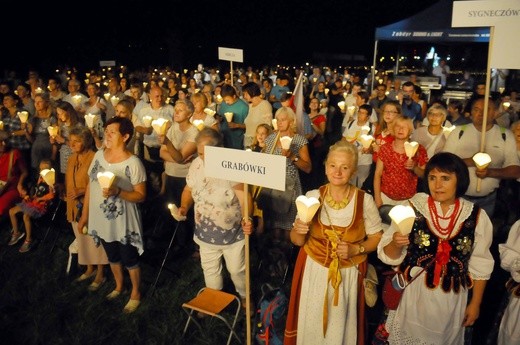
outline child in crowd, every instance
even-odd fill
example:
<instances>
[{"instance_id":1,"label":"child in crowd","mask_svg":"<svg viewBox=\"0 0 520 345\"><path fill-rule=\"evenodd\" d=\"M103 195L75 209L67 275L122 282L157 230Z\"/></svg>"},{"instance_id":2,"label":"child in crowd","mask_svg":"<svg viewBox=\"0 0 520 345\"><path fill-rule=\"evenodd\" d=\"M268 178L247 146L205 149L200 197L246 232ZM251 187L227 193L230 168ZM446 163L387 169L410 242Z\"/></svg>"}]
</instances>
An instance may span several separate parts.
<instances>
[{"instance_id":1,"label":"child in crowd","mask_svg":"<svg viewBox=\"0 0 520 345\"><path fill-rule=\"evenodd\" d=\"M263 123L258 125L256 129L256 133L255 137L251 146L251 150L255 152L264 152L265 146L265 139L270 135L272 131L272 127L266 124Z\"/></svg>"},{"instance_id":2,"label":"child in crowd","mask_svg":"<svg viewBox=\"0 0 520 345\"><path fill-rule=\"evenodd\" d=\"M262 123L257 126L256 130L256 134L251 147L251 150L255 152L265 152L265 140L273 131L272 127L266 124ZM256 226L256 232L261 235L264 231L263 212L258 206L254 200L253 206L253 216ZM255 201L257 193L260 191L260 187L254 185L252 194Z\"/></svg>"},{"instance_id":3,"label":"child in crowd","mask_svg":"<svg viewBox=\"0 0 520 345\"><path fill-rule=\"evenodd\" d=\"M22 212L25 229L25 240L19 250L20 253L24 253L29 251L33 248L32 233L32 219L36 219L41 217L46 214L49 205L55 196L54 185L48 185L40 174L36 184L33 191L29 194L26 190L22 191L21 196L23 200L15 206L10 209L9 212L12 228L12 236L9 245L15 245L20 239L24 237L24 234L19 231L17 215ZM52 168L52 162L47 159L43 159L39 165L39 169L40 173L44 170Z\"/></svg>"}]
</instances>

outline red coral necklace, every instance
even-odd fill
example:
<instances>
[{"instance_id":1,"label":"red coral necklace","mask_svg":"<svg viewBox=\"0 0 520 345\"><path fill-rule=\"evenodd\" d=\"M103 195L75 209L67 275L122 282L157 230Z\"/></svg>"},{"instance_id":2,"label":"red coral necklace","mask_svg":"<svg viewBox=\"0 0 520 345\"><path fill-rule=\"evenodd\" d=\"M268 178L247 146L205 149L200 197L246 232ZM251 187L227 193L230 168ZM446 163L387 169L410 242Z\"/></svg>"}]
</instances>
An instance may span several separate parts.
<instances>
[{"instance_id":1,"label":"red coral necklace","mask_svg":"<svg viewBox=\"0 0 520 345\"><path fill-rule=\"evenodd\" d=\"M447 217L443 217L438 214L433 198L430 196L428 199L428 205L432 220L433 225L440 235L445 236L449 236L455 225L456 219L458 218L458 214L460 209L460 201L457 197L453 211L451 215ZM447 227L442 227L439 222L439 219L446 220L450 220Z\"/></svg>"}]
</instances>

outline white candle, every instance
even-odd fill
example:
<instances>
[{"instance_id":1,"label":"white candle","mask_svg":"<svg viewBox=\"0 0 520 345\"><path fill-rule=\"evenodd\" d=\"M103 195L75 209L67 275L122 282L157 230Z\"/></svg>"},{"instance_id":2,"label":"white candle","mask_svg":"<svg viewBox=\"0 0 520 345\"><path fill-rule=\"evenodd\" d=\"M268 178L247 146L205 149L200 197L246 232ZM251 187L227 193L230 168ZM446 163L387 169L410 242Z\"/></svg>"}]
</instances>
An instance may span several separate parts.
<instances>
[{"instance_id":1,"label":"white candle","mask_svg":"<svg viewBox=\"0 0 520 345\"><path fill-rule=\"evenodd\" d=\"M53 186L55 183L55 171L52 167L51 169L43 169L40 173L40 174L44 180L49 186Z\"/></svg>"},{"instance_id":2,"label":"white candle","mask_svg":"<svg viewBox=\"0 0 520 345\"><path fill-rule=\"evenodd\" d=\"M338 101L338 105L342 112L343 111L345 110L345 103L344 101L340 101L339 103Z\"/></svg>"},{"instance_id":3,"label":"white candle","mask_svg":"<svg viewBox=\"0 0 520 345\"><path fill-rule=\"evenodd\" d=\"M151 124L155 131L160 135L164 135L166 131L166 127L169 121L163 118L158 118L160 119L153 120Z\"/></svg>"},{"instance_id":4,"label":"white candle","mask_svg":"<svg viewBox=\"0 0 520 345\"><path fill-rule=\"evenodd\" d=\"M388 215L392 220L398 229L403 235L407 235L411 232L415 219L415 214L413 209L411 206L397 205L390 210Z\"/></svg>"},{"instance_id":5,"label":"white candle","mask_svg":"<svg viewBox=\"0 0 520 345\"><path fill-rule=\"evenodd\" d=\"M278 130L277 123L277 119L272 119L272 125L274 130Z\"/></svg>"},{"instance_id":6,"label":"white candle","mask_svg":"<svg viewBox=\"0 0 520 345\"><path fill-rule=\"evenodd\" d=\"M297 207L298 217L303 223L308 223L312 220L320 205L319 200L314 197L309 197L308 199L305 195L301 195L296 198L295 202Z\"/></svg>"},{"instance_id":7,"label":"white candle","mask_svg":"<svg viewBox=\"0 0 520 345\"><path fill-rule=\"evenodd\" d=\"M232 122L233 116L234 114L231 112L225 112L225 114L224 114L226 119L228 123L231 122Z\"/></svg>"},{"instance_id":8,"label":"white candle","mask_svg":"<svg viewBox=\"0 0 520 345\"><path fill-rule=\"evenodd\" d=\"M405 152L408 158L411 159L416 153L419 146L419 145L417 142L413 141L411 142L405 142L404 144Z\"/></svg>"}]
</instances>

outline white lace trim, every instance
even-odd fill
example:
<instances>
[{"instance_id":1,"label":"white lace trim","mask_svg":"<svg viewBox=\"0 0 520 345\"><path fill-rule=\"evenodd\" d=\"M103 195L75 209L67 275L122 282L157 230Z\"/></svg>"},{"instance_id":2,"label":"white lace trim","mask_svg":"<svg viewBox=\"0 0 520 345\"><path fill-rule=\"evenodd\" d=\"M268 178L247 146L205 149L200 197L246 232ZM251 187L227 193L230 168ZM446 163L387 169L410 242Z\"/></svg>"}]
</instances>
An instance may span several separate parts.
<instances>
[{"instance_id":1,"label":"white lace trim","mask_svg":"<svg viewBox=\"0 0 520 345\"><path fill-rule=\"evenodd\" d=\"M433 224L432 217L429 210L428 205L428 199L429 195L425 193L418 193L410 199L411 204L425 217L429 224ZM473 210L474 204L462 198L459 198L461 207L459 215L457 221L455 225L455 230L452 232L451 237L457 236L456 230L459 230L460 226L464 221L468 219L471 214ZM434 202L436 208L438 213L442 213L439 202ZM443 238L443 236L437 232L433 226L429 229L439 237ZM453 212L454 205L452 205L447 213L447 215ZM438 220L442 224L444 220ZM443 226L448 224L444 219L445 224Z\"/></svg>"}]
</instances>

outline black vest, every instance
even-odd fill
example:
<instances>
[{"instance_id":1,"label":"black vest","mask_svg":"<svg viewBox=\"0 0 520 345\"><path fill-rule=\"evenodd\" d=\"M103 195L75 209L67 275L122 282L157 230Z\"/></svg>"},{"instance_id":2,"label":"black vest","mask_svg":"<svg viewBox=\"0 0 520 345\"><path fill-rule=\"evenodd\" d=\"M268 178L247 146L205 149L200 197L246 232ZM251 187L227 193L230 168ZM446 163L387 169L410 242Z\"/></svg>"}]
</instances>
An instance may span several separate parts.
<instances>
[{"instance_id":1,"label":"black vest","mask_svg":"<svg viewBox=\"0 0 520 345\"><path fill-rule=\"evenodd\" d=\"M473 281L469 273L468 264L471 254L474 242L474 233L480 208L474 204L471 215L455 229L452 231L457 234L448 241L451 247L450 258L447 264L442 268L441 275L441 287L446 292L453 291L459 294L461 286L468 289L473 286ZM400 266L400 271L405 273L407 280L411 280L410 269L415 266L424 267L428 266L425 272L426 274L425 282L428 288L433 289L437 287L434 284L434 274L435 264L434 262L440 240L429 228L426 218L416 210L417 215L410 236L410 241L405 258Z\"/></svg>"}]
</instances>

